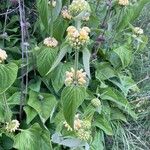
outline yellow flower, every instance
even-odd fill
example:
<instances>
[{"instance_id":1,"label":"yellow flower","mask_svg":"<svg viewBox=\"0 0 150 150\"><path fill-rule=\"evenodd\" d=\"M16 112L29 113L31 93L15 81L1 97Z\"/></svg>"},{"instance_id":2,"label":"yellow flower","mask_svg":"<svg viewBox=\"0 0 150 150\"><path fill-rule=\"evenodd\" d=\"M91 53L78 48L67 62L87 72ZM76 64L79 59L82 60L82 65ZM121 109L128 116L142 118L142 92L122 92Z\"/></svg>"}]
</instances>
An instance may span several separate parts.
<instances>
[{"instance_id":1,"label":"yellow flower","mask_svg":"<svg viewBox=\"0 0 150 150\"><path fill-rule=\"evenodd\" d=\"M11 122L7 122L6 125L6 130L9 132L14 132L18 129L20 124L18 120L12 120Z\"/></svg>"},{"instance_id":2,"label":"yellow flower","mask_svg":"<svg viewBox=\"0 0 150 150\"><path fill-rule=\"evenodd\" d=\"M73 84L77 84L82 86L86 84L86 74L87 73L83 72L83 69L77 70L76 79L75 78L75 71L72 67L71 70L71 72L67 71L66 72L66 77L65 82L66 86L69 86Z\"/></svg>"},{"instance_id":3,"label":"yellow flower","mask_svg":"<svg viewBox=\"0 0 150 150\"><path fill-rule=\"evenodd\" d=\"M89 38L90 28L86 27L81 28L83 29L77 30L74 26L70 26L67 28L67 32L68 32L67 38L69 42L72 47L79 48L85 44L87 44L89 42Z\"/></svg>"},{"instance_id":4,"label":"yellow flower","mask_svg":"<svg viewBox=\"0 0 150 150\"><path fill-rule=\"evenodd\" d=\"M89 27L83 27L82 30L84 30L88 33L92 32L91 31Z\"/></svg>"},{"instance_id":5,"label":"yellow flower","mask_svg":"<svg viewBox=\"0 0 150 150\"><path fill-rule=\"evenodd\" d=\"M80 35L79 39L82 40L88 40L89 39L88 32L84 30L82 30L80 31Z\"/></svg>"},{"instance_id":6,"label":"yellow flower","mask_svg":"<svg viewBox=\"0 0 150 150\"><path fill-rule=\"evenodd\" d=\"M0 63L4 61L5 59L6 61L7 56L6 51L5 51L1 49L0 50Z\"/></svg>"},{"instance_id":7,"label":"yellow flower","mask_svg":"<svg viewBox=\"0 0 150 150\"><path fill-rule=\"evenodd\" d=\"M119 5L125 6L129 5L129 1L127 0L119 0L118 4L119 2Z\"/></svg>"},{"instance_id":8,"label":"yellow flower","mask_svg":"<svg viewBox=\"0 0 150 150\"><path fill-rule=\"evenodd\" d=\"M82 125L82 120L79 119L79 114L77 114L76 116L75 114L74 126L74 130L78 131L80 129ZM73 131L73 130L65 120L64 125L67 129L69 131Z\"/></svg>"},{"instance_id":9,"label":"yellow flower","mask_svg":"<svg viewBox=\"0 0 150 150\"><path fill-rule=\"evenodd\" d=\"M49 38L45 38L44 41L44 45L46 45L48 47L56 47L58 45L58 41L54 38L48 37Z\"/></svg>"}]
</instances>

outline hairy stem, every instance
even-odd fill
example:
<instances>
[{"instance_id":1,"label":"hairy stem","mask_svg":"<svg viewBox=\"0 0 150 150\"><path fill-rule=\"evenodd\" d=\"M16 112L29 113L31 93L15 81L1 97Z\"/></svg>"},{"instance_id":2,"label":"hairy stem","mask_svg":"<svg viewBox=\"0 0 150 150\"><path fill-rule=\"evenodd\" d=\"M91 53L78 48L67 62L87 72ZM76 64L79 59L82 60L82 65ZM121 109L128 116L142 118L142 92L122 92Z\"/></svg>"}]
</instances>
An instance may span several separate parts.
<instances>
[{"instance_id":1,"label":"hairy stem","mask_svg":"<svg viewBox=\"0 0 150 150\"><path fill-rule=\"evenodd\" d=\"M51 9L50 14L51 18L50 29L50 36L53 37L53 0L51 0Z\"/></svg>"},{"instance_id":2,"label":"hairy stem","mask_svg":"<svg viewBox=\"0 0 150 150\"><path fill-rule=\"evenodd\" d=\"M75 49L75 80L77 80L77 76L78 64L79 54L78 49Z\"/></svg>"},{"instance_id":3,"label":"hairy stem","mask_svg":"<svg viewBox=\"0 0 150 150\"><path fill-rule=\"evenodd\" d=\"M74 63L75 67L75 79L77 82L77 73L78 67L79 55L79 51L76 47L75 52L75 65ZM80 30L81 26L81 20L76 20L75 25L78 30Z\"/></svg>"}]
</instances>

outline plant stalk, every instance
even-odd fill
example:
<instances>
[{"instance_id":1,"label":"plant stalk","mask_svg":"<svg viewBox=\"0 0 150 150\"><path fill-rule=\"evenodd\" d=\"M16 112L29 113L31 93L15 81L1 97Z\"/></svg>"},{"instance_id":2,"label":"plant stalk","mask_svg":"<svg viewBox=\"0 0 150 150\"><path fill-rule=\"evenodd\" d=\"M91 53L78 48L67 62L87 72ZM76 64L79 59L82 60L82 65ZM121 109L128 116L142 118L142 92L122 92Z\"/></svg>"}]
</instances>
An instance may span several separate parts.
<instances>
[{"instance_id":1,"label":"plant stalk","mask_svg":"<svg viewBox=\"0 0 150 150\"><path fill-rule=\"evenodd\" d=\"M75 80L77 83L77 73L78 67L79 55L79 51L76 47L75 52ZM75 24L78 31L79 29L80 31L81 25L81 20L76 20Z\"/></svg>"},{"instance_id":2,"label":"plant stalk","mask_svg":"<svg viewBox=\"0 0 150 150\"><path fill-rule=\"evenodd\" d=\"M75 79L77 82L77 76L78 64L79 57L79 53L78 49L75 49Z\"/></svg>"},{"instance_id":3,"label":"plant stalk","mask_svg":"<svg viewBox=\"0 0 150 150\"><path fill-rule=\"evenodd\" d=\"M53 37L53 0L51 0L51 8L50 15L51 19L50 26L50 36Z\"/></svg>"}]
</instances>

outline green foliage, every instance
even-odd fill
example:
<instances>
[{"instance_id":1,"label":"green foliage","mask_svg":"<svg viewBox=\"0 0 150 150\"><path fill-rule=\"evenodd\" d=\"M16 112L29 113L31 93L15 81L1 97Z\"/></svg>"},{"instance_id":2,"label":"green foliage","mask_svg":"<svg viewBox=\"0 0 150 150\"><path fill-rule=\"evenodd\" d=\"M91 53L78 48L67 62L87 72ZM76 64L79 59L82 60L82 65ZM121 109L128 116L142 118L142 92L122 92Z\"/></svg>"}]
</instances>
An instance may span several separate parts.
<instances>
[{"instance_id":1,"label":"green foliage","mask_svg":"<svg viewBox=\"0 0 150 150\"><path fill-rule=\"evenodd\" d=\"M1 64L0 67L0 76L1 76L0 81L1 85L0 83L0 94L4 93L15 81L17 77L18 68L16 64L12 63L10 63L6 65Z\"/></svg>"},{"instance_id":2,"label":"green foliage","mask_svg":"<svg viewBox=\"0 0 150 150\"><path fill-rule=\"evenodd\" d=\"M73 128L74 120L75 115L79 106L81 105L85 98L86 94L85 88L84 87L80 87L72 86L70 87L66 87L62 92L61 98L62 102L63 112L64 112L64 116L69 125Z\"/></svg>"},{"instance_id":3,"label":"green foliage","mask_svg":"<svg viewBox=\"0 0 150 150\"><path fill-rule=\"evenodd\" d=\"M87 7L86 2L81 5L77 2L73 7L73 17L68 8L72 2L68 0L63 1L61 0L52 1L46 0L36 0L36 8L30 9L35 3L32 1L25 1L25 9L26 13L22 12L18 13L18 8L14 1L8 2L2 1L1 10L9 14L0 14L0 48L6 51L7 57L0 50L0 149L14 149L23 150L27 149L32 150L38 149L43 150L62 150L64 149L87 150L123 149L128 150L130 146L125 147L124 145L120 147L119 139L121 136L124 142L131 133L127 129L127 135L122 126L128 126L131 119L136 120L138 111L135 109L136 105L131 101L130 97L140 91L130 72L133 63L135 54L142 52L147 45L148 41L148 37L143 33L136 32L133 24L146 4L148 4L149 0L140 0L136 2L130 1L130 5L122 6L116 1L88 1L91 11ZM116 143L111 144L113 138L118 140L118 148ZM28 22L23 23L18 19L22 18ZM95 106L92 99L97 100ZM110 138L110 142L107 146L107 144ZM132 143L131 149L134 147ZM21 5L22 10L24 5ZM24 32L28 29L28 32Z\"/></svg>"},{"instance_id":4,"label":"green foliage","mask_svg":"<svg viewBox=\"0 0 150 150\"><path fill-rule=\"evenodd\" d=\"M29 128L30 129L22 130L19 134L15 136L14 141L14 148L22 150L29 149L34 150L35 148L43 150L48 149L52 149L50 139L49 132L47 130L43 130L38 124L34 124L34 125Z\"/></svg>"}]
</instances>

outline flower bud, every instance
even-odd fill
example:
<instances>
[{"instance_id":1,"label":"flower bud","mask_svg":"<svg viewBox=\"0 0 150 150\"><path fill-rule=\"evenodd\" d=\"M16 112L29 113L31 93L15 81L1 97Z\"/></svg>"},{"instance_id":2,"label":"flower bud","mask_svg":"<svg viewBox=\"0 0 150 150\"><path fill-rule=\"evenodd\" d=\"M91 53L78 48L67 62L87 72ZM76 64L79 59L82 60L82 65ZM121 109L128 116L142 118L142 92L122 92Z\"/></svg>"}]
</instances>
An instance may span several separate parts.
<instances>
[{"instance_id":1,"label":"flower bud","mask_svg":"<svg viewBox=\"0 0 150 150\"><path fill-rule=\"evenodd\" d=\"M119 5L125 6L129 5L129 0L119 0L118 4L119 2Z\"/></svg>"},{"instance_id":2,"label":"flower bud","mask_svg":"<svg viewBox=\"0 0 150 150\"><path fill-rule=\"evenodd\" d=\"M82 12L88 13L86 12L90 13L91 9L90 10L90 6L87 1L83 0L73 0L70 6L69 7L69 12L70 12L73 17L74 15L74 17L78 15Z\"/></svg>"},{"instance_id":3,"label":"flower bud","mask_svg":"<svg viewBox=\"0 0 150 150\"><path fill-rule=\"evenodd\" d=\"M99 99L97 98L95 98L91 100L92 105L97 108L97 107L101 106L101 103Z\"/></svg>"},{"instance_id":4,"label":"flower bud","mask_svg":"<svg viewBox=\"0 0 150 150\"><path fill-rule=\"evenodd\" d=\"M6 125L5 129L9 132L14 132L18 129L20 124L18 120L13 120L11 121L6 123Z\"/></svg>"},{"instance_id":5,"label":"flower bud","mask_svg":"<svg viewBox=\"0 0 150 150\"><path fill-rule=\"evenodd\" d=\"M47 37L49 38L45 38L44 41L44 45L48 46L46 47L51 47L55 48L58 44L58 42L55 38Z\"/></svg>"},{"instance_id":6,"label":"flower bud","mask_svg":"<svg viewBox=\"0 0 150 150\"><path fill-rule=\"evenodd\" d=\"M133 30L136 34L140 35L144 33L143 31L144 30L139 27L135 27Z\"/></svg>"},{"instance_id":7,"label":"flower bud","mask_svg":"<svg viewBox=\"0 0 150 150\"><path fill-rule=\"evenodd\" d=\"M2 63L5 59L6 61L7 56L6 51L5 51L1 49L0 50L0 63Z\"/></svg>"},{"instance_id":8,"label":"flower bud","mask_svg":"<svg viewBox=\"0 0 150 150\"><path fill-rule=\"evenodd\" d=\"M61 12L63 18L66 19L71 20L72 18L72 17L69 12L67 8L68 7L63 7L63 8Z\"/></svg>"},{"instance_id":9,"label":"flower bud","mask_svg":"<svg viewBox=\"0 0 150 150\"><path fill-rule=\"evenodd\" d=\"M51 3L51 1L51 0L50 0L49 0L48 5L50 5L51 7L51 4L52 3L52 7L56 7L56 0L52 0L53 1Z\"/></svg>"}]
</instances>

